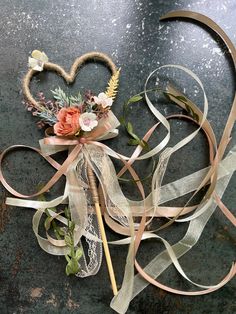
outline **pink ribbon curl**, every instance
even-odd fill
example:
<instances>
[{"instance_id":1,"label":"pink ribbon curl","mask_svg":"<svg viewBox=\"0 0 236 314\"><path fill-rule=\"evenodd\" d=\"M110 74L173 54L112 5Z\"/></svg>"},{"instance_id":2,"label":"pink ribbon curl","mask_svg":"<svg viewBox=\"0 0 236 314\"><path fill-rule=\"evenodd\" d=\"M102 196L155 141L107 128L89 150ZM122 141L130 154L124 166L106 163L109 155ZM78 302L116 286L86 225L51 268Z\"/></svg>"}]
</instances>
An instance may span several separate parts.
<instances>
[{"instance_id":1,"label":"pink ribbon curl","mask_svg":"<svg viewBox=\"0 0 236 314\"><path fill-rule=\"evenodd\" d=\"M133 162L138 158L143 149L140 145L136 147L131 157L124 156L116 152L106 145L96 140L96 138L108 131L112 125L106 124L88 137L74 138L65 138L53 136L44 138L44 144L47 145L64 146L73 147L65 161L61 165L58 163L51 157L44 154L40 150L33 147L22 145L15 145L8 148L0 155L0 180L5 188L12 194L17 197L28 199L39 195L46 192L64 175L66 175L67 169L80 153L84 145L88 145L91 144L102 149L109 155L121 160L124 166L119 173L118 176L122 175L127 169L136 183L143 200L145 199L144 189L141 181L138 175L132 166ZM20 148L25 148L30 149L38 153L50 163L57 171L40 191L29 195L22 194L13 189L7 182L3 175L1 166L6 154L13 150L19 149ZM220 288L234 276L236 271L236 267L234 263L227 275L216 287L192 292L177 290L162 284L147 274L138 263L136 259L134 259L134 264L137 270L143 278L152 284L167 291L172 293L192 296L195 295L199 295L209 293ZM135 255L136 255L145 230L146 220L146 212L144 207L143 215L142 215L138 230L135 234ZM147 142L159 124L158 122L147 132L143 138ZM222 210L228 219L232 220L225 207L216 196L215 196Z\"/></svg>"}]
</instances>

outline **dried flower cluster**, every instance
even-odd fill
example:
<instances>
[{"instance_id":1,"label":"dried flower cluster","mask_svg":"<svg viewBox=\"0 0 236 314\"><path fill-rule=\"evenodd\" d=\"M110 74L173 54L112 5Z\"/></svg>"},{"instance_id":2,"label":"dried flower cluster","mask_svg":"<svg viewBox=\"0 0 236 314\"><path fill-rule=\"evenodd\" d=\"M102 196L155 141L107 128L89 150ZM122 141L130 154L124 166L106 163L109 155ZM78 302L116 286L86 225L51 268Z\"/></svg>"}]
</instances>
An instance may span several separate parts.
<instances>
[{"instance_id":1,"label":"dried flower cluster","mask_svg":"<svg viewBox=\"0 0 236 314\"><path fill-rule=\"evenodd\" d=\"M81 136L84 132L88 132L97 127L99 120L105 116L110 109L117 93L120 71L120 69L114 73L109 82L105 93L103 92L95 96L91 92L87 92L83 98L80 93L76 96L68 96L60 87L52 91L54 100L46 100L42 92L38 94L37 103L34 104L27 101L25 103L29 112L30 110L33 115L38 117L41 119L37 123L40 128L46 125L53 126L54 132L57 136ZM32 53L28 63L29 67L35 71L42 71L45 63L48 63L48 58L45 53L35 49Z\"/></svg>"},{"instance_id":2,"label":"dried flower cluster","mask_svg":"<svg viewBox=\"0 0 236 314\"><path fill-rule=\"evenodd\" d=\"M37 100L38 104L37 108L34 104L25 101L28 111L32 112L33 115L39 117L40 121L36 124L40 127L47 125L53 126L54 132L57 136L76 136L81 135L82 132L88 132L95 128L98 124L98 121L106 115L113 103L113 99L104 93L100 93L98 96L94 96L90 91L85 93L83 98L80 93L76 96L68 96L61 88L57 88L53 93L54 100L47 100L42 92L38 93L38 96Z\"/></svg>"}]
</instances>

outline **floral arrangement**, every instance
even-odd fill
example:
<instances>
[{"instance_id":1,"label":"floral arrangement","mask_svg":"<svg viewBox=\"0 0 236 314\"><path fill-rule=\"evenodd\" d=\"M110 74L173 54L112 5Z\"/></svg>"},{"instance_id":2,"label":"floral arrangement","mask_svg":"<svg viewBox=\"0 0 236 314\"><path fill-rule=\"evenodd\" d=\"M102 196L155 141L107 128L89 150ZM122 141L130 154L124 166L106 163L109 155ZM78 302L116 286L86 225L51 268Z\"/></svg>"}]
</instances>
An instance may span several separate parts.
<instances>
[{"instance_id":1,"label":"floral arrangement","mask_svg":"<svg viewBox=\"0 0 236 314\"><path fill-rule=\"evenodd\" d=\"M31 111L33 115L39 117L40 121L37 123L40 128L46 125L53 126L54 133L58 136L84 136L86 133L91 131L98 126L99 120L106 117L112 105L117 92L118 83L119 81L120 70L119 68L110 80L106 92L101 92L96 96L90 91L86 92L83 98L80 92L75 96L69 96L59 87L52 91L54 101L50 100L46 100L44 95L42 92L38 93L38 104L36 107L33 103L26 101L25 103L29 111ZM44 63L48 61L46 54L35 49L32 53L32 57L29 57L29 65L33 70L42 71Z\"/></svg>"}]
</instances>

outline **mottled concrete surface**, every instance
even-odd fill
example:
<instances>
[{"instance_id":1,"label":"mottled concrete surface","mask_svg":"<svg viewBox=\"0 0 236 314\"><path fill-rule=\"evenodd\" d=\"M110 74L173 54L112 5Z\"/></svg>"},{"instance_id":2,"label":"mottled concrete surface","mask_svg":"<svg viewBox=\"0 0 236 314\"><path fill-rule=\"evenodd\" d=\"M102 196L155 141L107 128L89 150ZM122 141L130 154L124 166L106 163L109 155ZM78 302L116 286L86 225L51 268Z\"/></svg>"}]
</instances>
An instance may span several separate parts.
<instances>
[{"instance_id":1,"label":"mottled concrete surface","mask_svg":"<svg viewBox=\"0 0 236 314\"><path fill-rule=\"evenodd\" d=\"M193 10L207 15L221 25L235 44L236 42L236 0L196 1L184 0L170 1L154 0L90 1L72 0L64 1L0 0L0 108L1 112L0 133L0 150L14 144L38 145L38 141L44 134L36 128L34 118L27 112L22 104L21 80L27 68L27 59L31 51L35 49L44 50L52 62L58 63L68 69L76 56L92 50L103 51L111 56L122 71L119 95L114 108L115 114L120 115L123 102L131 95L142 90L147 75L158 66L171 63L184 65L193 70L202 79L209 101L209 118L219 140L229 112L235 88L232 65L228 54L219 39L200 26L186 21L159 22L159 17L170 10L179 9ZM31 227L32 210L19 208L4 208L1 213L0 258L0 313L114 313L108 306L112 297L105 262L103 262L100 272L94 277L86 279L69 278L64 274L65 262L63 257L59 258L48 255L39 248ZM226 273L235 257L235 231L218 210L208 224L198 244L185 256L181 258L181 264L186 272L193 280L206 285L217 283ZM169 294L150 286L132 301L128 313L230 313L236 313L235 294L235 279L226 286L213 294L197 297L184 297ZM54 171L37 156L27 151L20 151L9 156L4 164L5 173L14 187L25 193L33 192L39 183L45 183ZM101 64L89 64L82 68L75 83L69 88L61 79L50 73L40 75L34 80L33 89L47 91L60 85L67 90L79 90L92 89L96 92L105 88L110 73ZM206 140L200 134L192 143L178 152L170 161L164 182L169 182L204 167L208 162ZM141 135L155 122L144 103L140 103L134 110L131 119L136 120L137 132ZM201 92L186 77L169 71L170 77L194 100L201 106ZM179 289L191 289L176 272L172 266L160 277L160 281ZM149 241L141 248L139 259L143 266L163 249L162 244ZM121 282L126 253L124 248L112 247L111 252L119 285ZM180 240L188 226L180 224L162 233L172 244ZM110 141L109 146L129 155L132 149L127 146L127 136L121 128L119 138ZM175 138L172 144L195 128L182 121L173 121L172 125ZM224 196L224 201L231 209L235 209L235 177ZM179 110L175 107L165 103L157 106L165 115ZM56 196L63 190L63 182L50 192ZM133 187L124 186L125 194L134 198ZM145 163L140 163L138 169L143 176L148 170ZM160 140L164 134L160 131L156 136L156 140ZM108 230L109 238L115 239L114 234ZM1 202L5 196L3 188L1 188ZM184 199L180 199L177 204L184 204ZM230 146L236 143L234 138ZM151 187L148 182L146 188Z\"/></svg>"}]
</instances>

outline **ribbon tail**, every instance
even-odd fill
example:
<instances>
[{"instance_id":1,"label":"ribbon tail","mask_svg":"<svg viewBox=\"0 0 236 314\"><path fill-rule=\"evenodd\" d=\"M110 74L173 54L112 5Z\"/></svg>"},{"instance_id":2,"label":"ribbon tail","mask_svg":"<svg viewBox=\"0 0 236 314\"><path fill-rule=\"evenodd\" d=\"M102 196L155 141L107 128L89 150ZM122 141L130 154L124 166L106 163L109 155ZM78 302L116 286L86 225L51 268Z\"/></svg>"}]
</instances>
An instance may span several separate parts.
<instances>
[{"instance_id":1,"label":"ribbon tail","mask_svg":"<svg viewBox=\"0 0 236 314\"><path fill-rule=\"evenodd\" d=\"M69 207L71 215L71 220L78 226L75 230L75 243L80 242L80 246L83 251L83 255L79 262L81 271L77 274L79 278L80 277L84 277L91 276L96 274L100 268L102 257L102 251L101 249L102 243L97 241L92 240L86 237L86 232L100 239L100 235L95 215L92 211L88 209L90 201L90 197L88 191L88 185L86 171L86 161L84 156L83 149L82 149L77 158L70 166L68 170L66 175L68 188L68 193ZM88 245L88 249L84 250L81 240L82 235L85 235L85 238ZM86 253L88 258L89 262L87 262Z\"/></svg>"},{"instance_id":2,"label":"ribbon tail","mask_svg":"<svg viewBox=\"0 0 236 314\"><path fill-rule=\"evenodd\" d=\"M110 305L112 309L119 313L124 313L127 311L133 292L134 270L134 257L135 253L134 246L134 226L131 209L128 202L121 189L118 181L114 166L109 157L101 148L89 143L84 150L84 154L88 162L98 179L101 185L104 194L106 210L111 217L125 227L129 227L131 238L128 252L126 260L126 264L122 286L117 295L113 297Z\"/></svg>"},{"instance_id":3,"label":"ribbon tail","mask_svg":"<svg viewBox=\"0 0 236 314\"><path fill-rule=\"evenodd\" d=\"M207 210L200 216L191 221L189 225L188 229L184 237L178 242L172 246L173 251L178 259L189 251L198 241L207 223L214 212L216 208L216 203L212 202ZM164 250L152 260L149 264L144 267L144 272L153 278L156 278L169 267L172 263L172 261L166 250ZM145 281L141 275L137 274L135 277L134 286L134 291L132 299L140 293L143 289L149 285L149 281ZM219 180L216 187L216 192L221 198L232 176L232 172Z\"/></svg>"}]
</instances>

